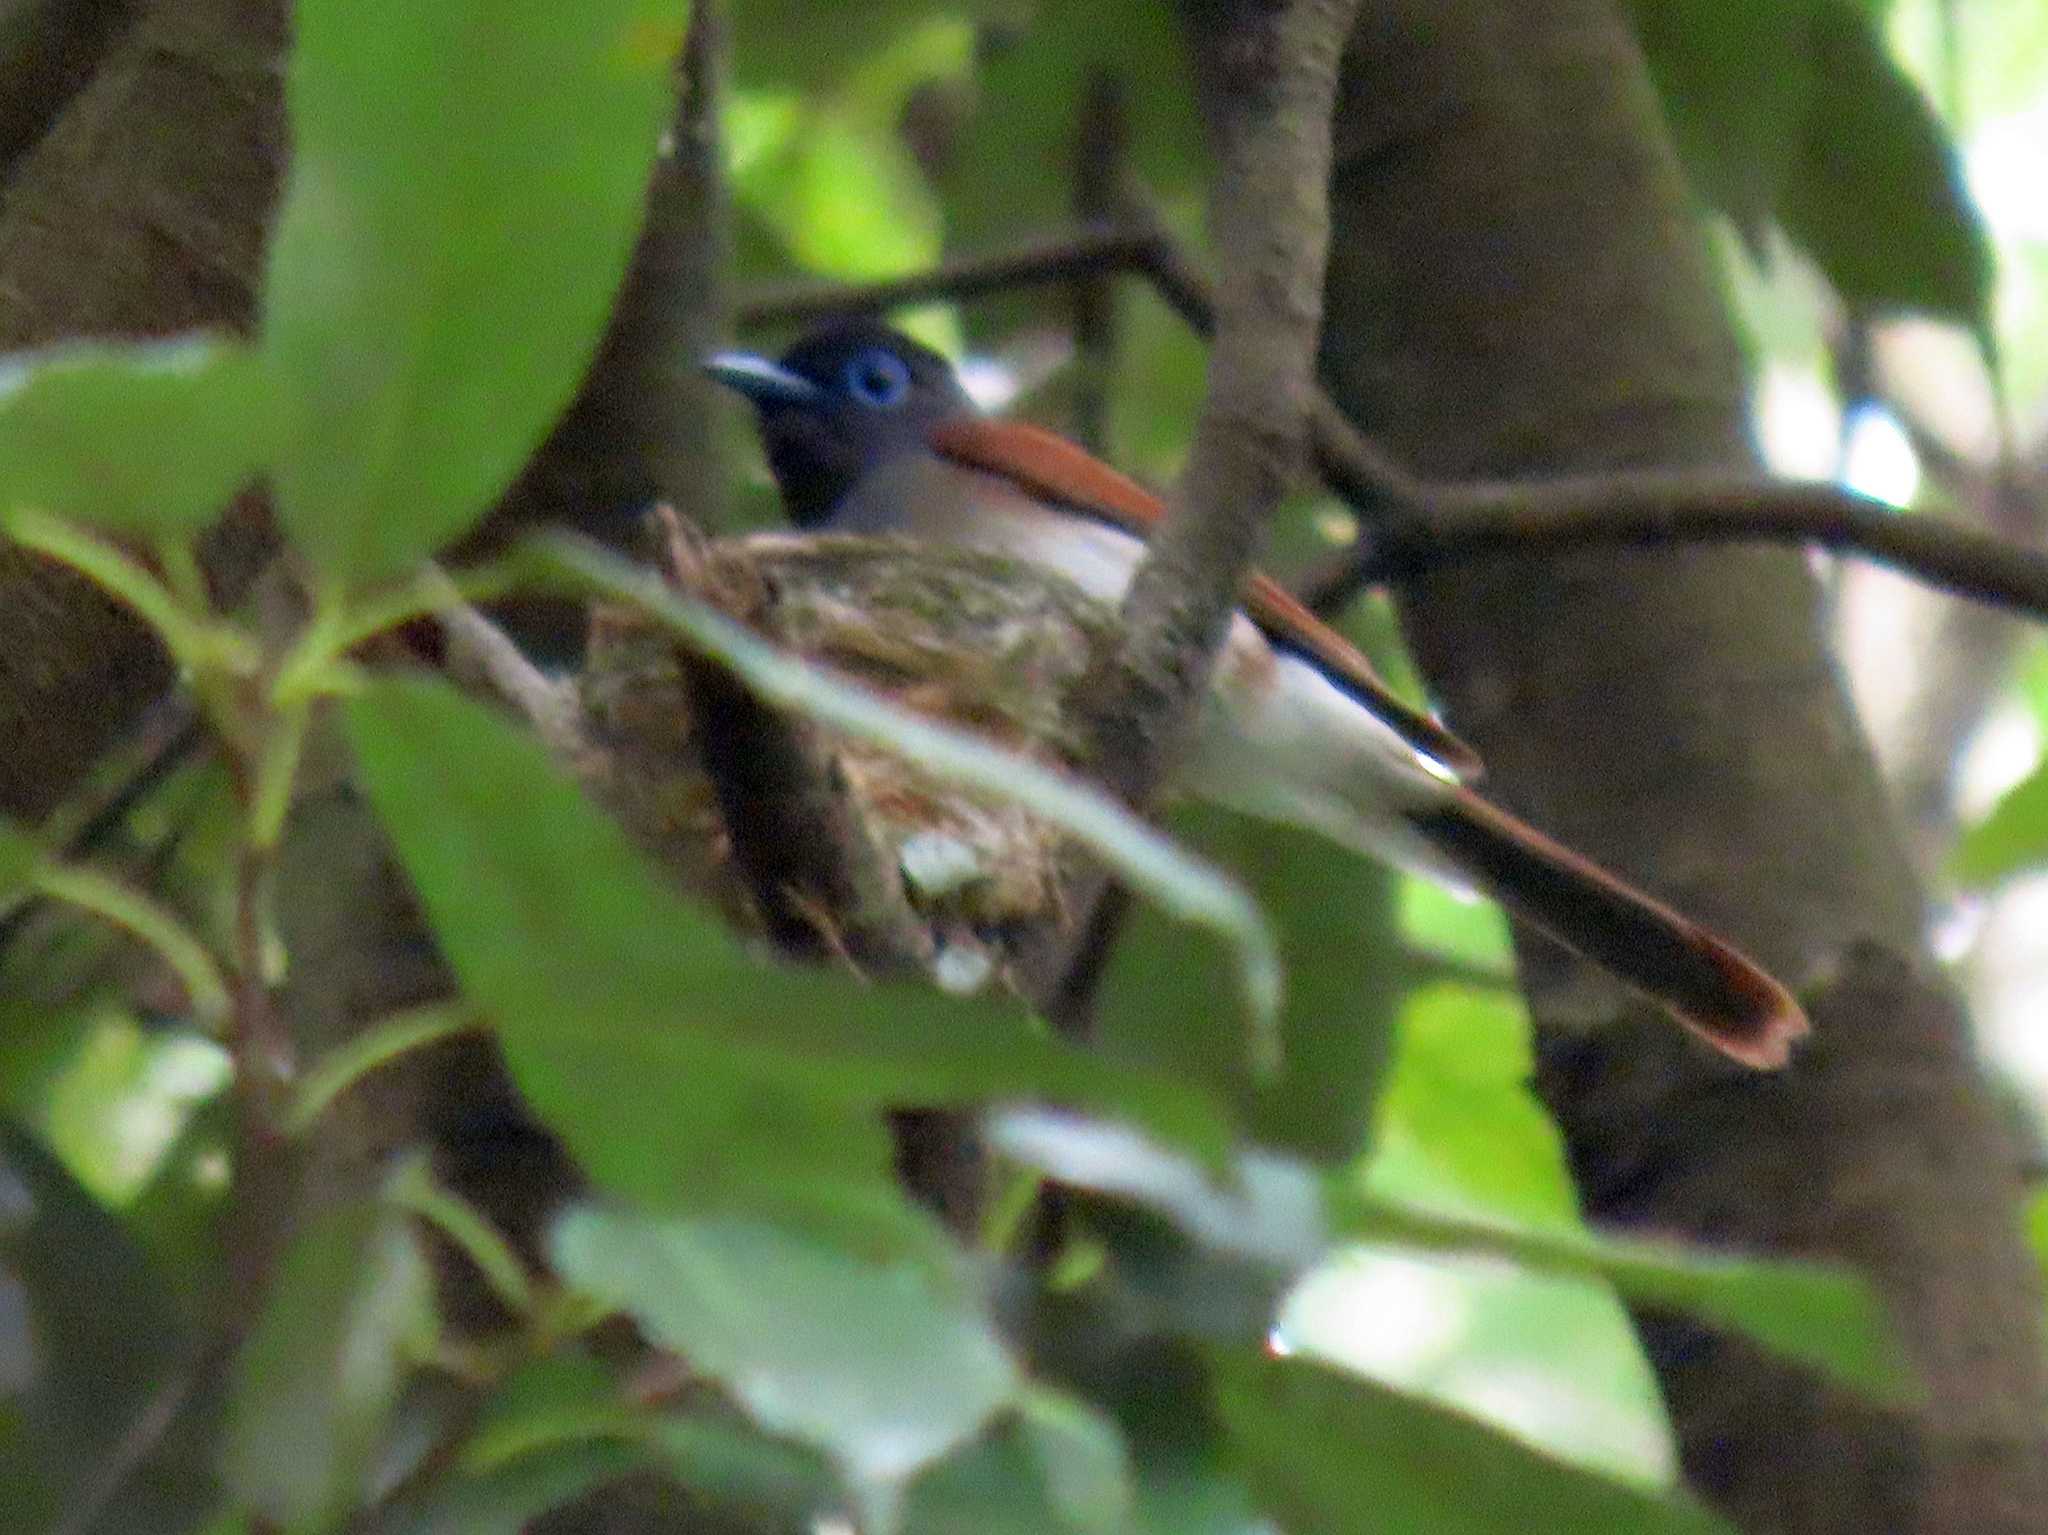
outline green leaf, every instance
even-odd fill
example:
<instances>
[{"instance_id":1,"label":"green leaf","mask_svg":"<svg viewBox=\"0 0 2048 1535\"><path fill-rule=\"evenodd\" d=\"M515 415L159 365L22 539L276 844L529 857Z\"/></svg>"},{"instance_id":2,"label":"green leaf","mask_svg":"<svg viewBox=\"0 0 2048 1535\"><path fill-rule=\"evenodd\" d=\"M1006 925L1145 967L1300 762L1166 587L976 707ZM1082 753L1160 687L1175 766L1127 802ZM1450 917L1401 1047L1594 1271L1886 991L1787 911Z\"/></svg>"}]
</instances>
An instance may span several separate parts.
<instances>
[{"instance_id":1,"label":"green leaf","mask_svg":"<svg viewBox=\"0 0 2048 1535\"><path fill-rule=\"evenodd\" d=\"M205 528L268 460L271 450L269 401L259 360L240 342L214 337L124 346L80 342L0 361L0 508L30 507L117 534L183 539Z\"/></svg>"},{"instance_id":2,"label":"green leaf","mask_svg":"<svg viewBox=\"0 0 2048 1535\"><path fill-rule=\"evenodd\" d=\"M767 1438L730 1410L716 1404L681 1413L658 1414L628 1402L613 1371L586 1355L557 1354L526 1362L494 1392L461 1456L460 1473L452 1487L420 1507L401 1528L469 1533L472 1525L456 1521L457 1512L484 1530L518 1531L514 1512L537 1513L582 1490L571 1468L588 1467L591 1482L632 1470L663 1470L699 1499L749 1514L772 1514L797 1527L844 1502L839 1483L823 1459L807 1448Z\"/></svg>"},{"instance_id":3,"label":"green leaf","mask_svg":"<svg viewBox=\"0 0 2048 1535\"><path fill-rule=\"evenodd\" d=\"M1212 1252L1256 1262L1284 1273L1302 1273L1326 1256L1337 1238L1404 1244L1413 1248L1503 1257L1540 1272L1604 1279L1631 1302L1681 1311L1745 1336L1884 1402L1910 1400L1915 1389L1889 1318L1870 1286L1850 1271L1813 1264L1748 1258L1596 1235L1565 1225L1536 1227L1449 1205L1432 1206L1377 1190L1354 1191L1296 1160L1261 1151L1243 1152L1223 1179L1129 1130L1040 1111L1011 1111L992 1118L987 1134L992 1147L1061 1181L1142 1205L1163 1215Z\"/></svg>"},{"instance_id":4,"label":"green leaf","mask_svg":"<svg viewBox=\"0 0 2048 1535\"><path fill-rule=\"evenodd\" d=\"M739 31L742 79L759 72L748 67L756 59L775 74L817 65L832 76L798 98L780 92L743 97L735 105L741 122L732 162L735 197L741 208L769 227L796 262L813 270L851 277L907 272L931 265L940 254L941 222L935 199L903 130L905 113L920 90L964 90L975 50L975 29L966 17L927 2L904 10L904 26L891 27L872 5L863 12L862 43L849 68L842 23L834 14L806 4L804 19L783 18L782 32L831 32L833 42L793 56L758 59L763 23L752 9Z\"/></svg>"},{"instance_id":5,"label":"green leaf","mask_svg":"<svg viewBox=\"0 0 2048 1535\"><path fill-rule=\"evenodd\" d=\"M1107 1418L1076 1401L1035 1390L1024 1396L1020 1413L979 1442L951 1456L919 1477L907 1495L902 1516L906 1535L1042 1535L1062 1531L1104 1535L1125 1530L1132 1505L1132 1481L1121 1435Z\"/></svg>"},{"instance_id":6,"label":"green leaf","mask_svg":"<svg viewBox=\"0 0 2048 1535\"><path fill-rule=\"evenodd\" d=\"M1989 885L2048 859L2048 766L2043 766L2005 794L1984 819L1963 833L1949 866L1955 878L1968 885Z\"/></svg>"},{"instance_id":7,"label":"green leaf","mask_svg":"<svg viewBox=\"0 0 2048 1535\"><path fill-rule=\"evenodd\" d=\"M816 1450L762 1434L735 1415L694 1412L664 1417L643 1430L643 1441L677 1481L708 1500L753 1511L778 1513L798 1527L812 1528L819 1515L841 1506L846 1498L839 1479Z\"/></svg>"},{"instance_id":8,"label":"green leaf","mask_svg":"<svg viewBox=\"0 0 2048 1535\"><path fill-rule=\"evenodd\" d=\"M834 1460L870 1507L889 1508L893 1492L921 1469L967 1441L1020 1391L1018 1375L982 1308L957 1286L943 1285L922 1265L869 1263L771 1226L748 1222L662 1219L586 1206L566 1212L552 1230L552 1257L565 1278L588 1293L629 1310L652 1339L683 1354L692 1367L722 1381L764 1429L816 1446Z\"/></svg>"},{"instance_id":9,"label":"green leaf","mask_svg":"<svg viewBox=\"0 0 2048 1535\"><path fill-rule=\"evenodd\" d=\"M263 348L280 401L279 512L289 534L330 579L358 585L396 576L474 523L511 479L570 397L594 349L631 248L659 135L672 98L671 65L686 10L677 0L456 0L423 6L402 0L309 0L294 10L296 41L286 88L294 157L266 277Z\"/></svg>"},{"instance_id":10,"label":"green leaf","mask_svg":"<svg viewBox=\"0 0 2048 1535\"><path fill-rule=\"evenodd\" d=\"M1017 1009L906 986L873 987L830 973L767 968L748 959L711 916L683 901L603 814L565 781L535 743L502 719L431 678L378 681L346 704L346 722L363 777L467 993L491 1015L520 1089L599 1183L634 1198L672 1205L741 1204L771 1191L829 1191L876 1217L893 1187L880 1117L886 1108L919 1103L964 1105L989 1097L1053 1097L1131 1116L1163 1135L1212 1155L1227 1137L1220 1115L1197 1094L1159 1077L1119 1069L1033 1031Z\"/></svg>"},{"instance_id":11,"label":"green leaf","mask_svg":"<svg viewBox=\"0 0 2048 1535\"><path fill-rule=\"evenodd\" d=\"M1815 1368L1879 1401L1911 1401L1918 1392L1888 1314L1867 1281L1847 1269L1789 1260L1766 1260L1596 1234L1568 1226L1540 1227L1519 1224L1488 1214L1428 1206L1370 1191L1341 1198L1343 1224L1353 1235L1436 1250L1493 1254L1541 1271L1603 1278L1632 1303L1684 1312L1760 1343L1782 1355Z\"/></svg>"},{"instance_id":12,"label":"green leaf","mask_svg":"<svg viewBox=\"0 0 2048 1535\"><path fill-rule=\"evenodd\" d=\"M398 1393L407 1357L428 1347L435 1326L431 1275L402 1215L378 1204L360 1201L323 1214L298 1235L283 1256L261 1315L239 1359L222 1450L221 1474L226 1485L254 1511L285 1526L323 1525L355 1506Z\"/></svg>"},{"instance_id":13,"label":"green leaf","mask_svg":"<svg viewBox=\"0 0 2048 1535\"><path fill-rule=\"evenodd\" d=\"M1217 1405L1241 1467L1268 1512L1286 1527L1307 1530L1428 1530L1434 1535L1523 1535L1530 1531L1571 1531L1575 1535L1732 1535L1726 1524L1678 1495L1656 1493L1557 1461L1474 1419L1330 1368L1298 1359L1266 1360L1246 1351L1218 1352L1213 1361Z\"/></svg>"},{"instance_id":14,"label":"green leaf","mask_svg":"<svg viewBox=\"0 0 2048 1535\"><path fill-rule=\"evenodd\" d=\"M1816 60L1804 44L1809 0L1630 0L1629 10L1677 146L1700 195L1727 214L1754 247L1776 212L1779 193L1790 171L1796 140L1793 129L1803 118L1815 84Z\"/></svg>"},{"instance_id":15,"label":"green leaf","mask_svg":"<svg viewBox=\"0 0 2048 1535\"><path fill-rule=\"evenodd\" d=\"M1660 1481L1670 1475L1674 1453L1663 1399L1622 1300L1600 1279L1530 1269L1481 1254L1430 1254L1374 1243L1343 1251L1292 1290L1281 1314L1282 1335L1302 1353L1506 1428L1573 1463L1629 1479ZM1385 1326L1388 1307L1412 1306L1413 1325Z\"/></svg>"},{"instance_id":16,"label":"green leaf","mask_svg":"<svg viewBox=\"0 0 2048 1535\"><path fill-rule=\"evenodd\" d=\"M1395 1057L1380 1100L1373 1165L1376 1175L1396 1176L1420 1194L1446 1193L1522 1219L1574 1219L1577 1203L1557 1127L1529 1086L1534 1067L1526 1011L1518 994L1480 991L1458 983L1417 987L1402 1009Z\"/></svg>"},{"instance_id":17,"label":"green leaf","mask_svg":"<svg viewBox=\"0 0 2048 1535\"><path fill-rule=\"evenodd\" d=\"M1120 1530L1131 1507L1133 1493L1128 1451L1116 1426L1095 1409L1079 1401L1042 1389L1027 1390L1020 1402L1018 1430L1044 1480L1049 1501L1070 1528L1083 1531Z\"/></svg>"},{"instance_id":18,"label":"green leaf","mask_svg":"<svg viewBox=\"0 0 2048 1535\"><path fill-rule=\"evenodd\" d=\"M382 681L347 705L347 724L364 780L469 997L489 1013L520 1089L596 1180L616 1191L652 1201L726 1200L772 1182L832 1179L881 1197L890 1155L876 1114L863 1123L851 1110L867 1100L800 1063L773 1058L746 1036L750 1025L773 1015L774 973L749 962L711 918L685 904L608 819L562 778L531 739L436 679ZM819 1030L834 1020L813 1000Z\"/></svg>"},{"instance_id":19,"label":"green leaf","mask_svg":"<svg viewBox=\"0 0 2048 1535\"><path fill-rule=\"evenodd\" d=\"M1404 939L1424 957L1499 975L1503 988L1514 989L1514 955L1509 924L1503 911L1495 903L1454 893L1435 881L1407 875L1399 880L1399 924Z\"/></svg>"},{"instance_id":20,"label":"green leaf","mask_svg":"<svg viewBox=\"0 0 2048 1535\"><path fill-rule=\"evenodd\" d=\"M488 1471L548 1447L574 1441L631 1439L645 1416L626 1403L611 1369L586 1355L563 1353L526 1361L494 1390L464 1448L462 1462L470 1471Z\"/></svg>"},{"instance_id":21,"label":"green leaf","mask_svg":"<svg viewBox=\"0 0 2048 1535\"><path fill-rule=\"evenodd\" d=\"M1237 1103L1244 1120L1263 1144L1332 1163L1357 1154L1367 1138L1402 987L1390 933L1392 877L1385 868L1304 832L1256 822L1205 807L1185 807L1168 823L1175 837L1220 866L1239 872L1277 930L1289 985L1280 1016L1281 1072L1267 1079L1247 1069L1236 1010L1219 1004L1231 982L1214 944L1200 944L1148 911L1134 913L1115 951L1096 1002L1097 1030L1103 1048L1120 1057L1155 1063L1212 1084L1220 1096Z\"/></svg>"},{"instance_id":22,"label":"green leaf","mask_svg":"<svg viewBox=\"0 0 2048 1535\"><path fill-rule=\"evenodd\" d=\"M1149 1445L1137 1463L1137 1498L1131 1528L1134 1535L1246 1535L1247 1531L1265 1529L1248 1488L1234 1471L1184 1452L1162 1454Z\"/></svg>"},{"instance_id":23,"label":"green leaf","mask_svg":"<svg viewBox=\"0 0 2048 1535\"><path fill-rule=\"evenodd\" d=\"M1036 222L1068 216L1077 107L1090 76L1101 71L1118 81L1124 93L1133 168L1154 194L1170 199L1203 186L1208 166L1182 33L1170 9L1142 0L1038 0L1026 26L1003 29L985 49L974 110L943 187L950 233L970 243L994 242Z\"/></svg>"},{"instance_id":24,"label":"green leaf","mask_svg":"<svg viewBox=\"0 0 2048 1535\"><path fill-rule=\"evenodd\" d=\"M958 730L946 728L875 698L871 693L774 647L714 610L679 597L650 572L636 568L581 539L543 538L524 545L509 566L511 573L632 604L663 623L694 649L726 665L757 697L858 739L891 750L940 779L999 796L1061 827L1107 864L1126 884L1181 920L1199 927L1230 945L1257 1039L1268 1045L1281 998L1281 969L1277 941L1255 902L1235 881L1187 854L1120 805L1052 770Z\"/></svg>"},{"instance_id":25,"label":"green leaf","mask_svg":"<svg viewBox=\"0 0 2048 1535\"><path fill-rule=\"evenodd\" d=\"M371 1524L374 1535L524 1535L538 1517L606 1484L645 1468L645 1456L631 1445L602 1441L574 1441L554 1445L485 1472L447 1477Z\"/></svg>"},{"instance_id":26,"label":"green leaf","mask_svg":"<svg viewBox=\"0 0 2048 1535\"><path fill-rule=\"evenodd\" d=\"M1879 21L1860 0L1631 0L1638 32L1683 157L1701 195L1727 213L1755 248L1766 220L1774 220L1818 265L1844 300L1856 308L1918 308L1967 324L1987 343L1992 264L1988 237L1963 182L1958 155L1937 114L1886 50Z\"/></svg>"},{"instance_id":27,"label":"green leaf","mask_svg":"<svg viewBox=\"0 0 2048 1535\"><path fill-rule=\"evenodd\" d=\"M1239 1154L1221 1177L1126 1128L1038 1110L1010 1110L991 1116L985 1131L992 1149L1065 1183L1145 1206L1161 1214L1212 1250L1255 1260L1287 1272L1302 1272L1328 1253L1331 1238L1321 1175L1301 1161L1256 1149Z\"/></svg>"},{"instance_id":28,"label":"green leaf","mask_svg":"<svg viewBox=\"0 0 2048 1535\"><path fill-rule=\"evenodd\" d=\"M1932 107L1889 55L1879 29L1853 0L1821 0L1814 14L1809 45L1818 63L1814 92L1777 210L1786 233L1818 263L1845 302L1858 308L1924 310L1973 328L1989 357L1993 352L1988 311L1994 270L1989 238L1964 182L1959 154Z\"/></svg>"},{"instance_id":29,"label":"green leaf","mask_svg":"<svg viewBox=\"0 0 2048 1535\"><path fill-rule=\"evenodd\" d=\"M858 58L937 22L992 9L995 0L865 0L858 37L850 37L843 13L817 7L813 0L747 0L734 31L734 73L747 87L797 86L813 93L845 79L850 51Z\"/></svg>"},{"instance_id":30,"label":"green leaf","mask_svg":"<svg viewBox=\"0 0 2048 1535\"><path fill-rule=\"evenodd\" d=\"M801 1526L844 1503L840 1481L823 1459L810 1448L765 1436L734 1411L715 1401L683 1412L657 1413L630 1403L613 1371L586 1355L557 1354L526 1362L496 1390L464 1449L460 1467L472 1491L463 1494L464 1505L520 1485L546 1486L551 1479L537 1468L561 1463L567 1451L602 1446L634 1451L640 1470L659 1469L705 1501L753 1514L770 1513Z\"/></svg>"}]
</instances>

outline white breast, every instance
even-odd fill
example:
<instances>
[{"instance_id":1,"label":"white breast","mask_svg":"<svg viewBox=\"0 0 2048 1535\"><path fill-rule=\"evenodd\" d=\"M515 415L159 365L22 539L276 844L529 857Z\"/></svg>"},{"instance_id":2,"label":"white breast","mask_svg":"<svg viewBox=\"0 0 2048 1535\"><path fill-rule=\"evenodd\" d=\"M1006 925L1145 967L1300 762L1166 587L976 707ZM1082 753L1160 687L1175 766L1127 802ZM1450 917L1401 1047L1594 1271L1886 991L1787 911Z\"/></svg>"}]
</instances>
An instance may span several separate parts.
<instances>
[{"instance_id":1,"label":"white breast","mask_svg":"<svg viewBox=\"0 0 2048 1535\"><path fill-rule=\"evenodd\" d=\"M1250 814L1306 826L1363 850L1413 861L1414 850L1402 845L1400 811L1437 800L1449 791L1439 773L1401 737L1301 657L1277 652L1254 624L1240 613L1233 622L1189 756L1176 776L1180 789ZM1058 516L1003 478L941 460L919 457L871 473L835 526L891 531L1030 561L1065 576L1098 601L1119 602L1145 550L1141 539L1079 514Z\"/></svg>"}]
</instances>

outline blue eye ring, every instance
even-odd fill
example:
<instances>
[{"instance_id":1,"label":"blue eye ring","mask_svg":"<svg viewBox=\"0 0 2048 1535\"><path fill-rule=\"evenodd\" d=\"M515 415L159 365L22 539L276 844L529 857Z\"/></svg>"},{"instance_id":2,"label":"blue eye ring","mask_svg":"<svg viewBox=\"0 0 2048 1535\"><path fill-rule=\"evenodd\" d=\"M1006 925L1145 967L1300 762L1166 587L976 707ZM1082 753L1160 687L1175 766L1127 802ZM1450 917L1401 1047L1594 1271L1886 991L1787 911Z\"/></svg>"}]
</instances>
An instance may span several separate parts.
<instances>
[{"instance_id":1,"label":"blue eye ring","mask_svg":"<svg viewBox=\"0 0 2048 1535\"><path fill-rule=\"evenodd\" d=\"M911 378L908 365L894 353L880 348L871 348L849 362L844 370L843 381L847 393L860 403L876 409L889 409L901 404L910 392Z\"/></svg>"}]
</instances>

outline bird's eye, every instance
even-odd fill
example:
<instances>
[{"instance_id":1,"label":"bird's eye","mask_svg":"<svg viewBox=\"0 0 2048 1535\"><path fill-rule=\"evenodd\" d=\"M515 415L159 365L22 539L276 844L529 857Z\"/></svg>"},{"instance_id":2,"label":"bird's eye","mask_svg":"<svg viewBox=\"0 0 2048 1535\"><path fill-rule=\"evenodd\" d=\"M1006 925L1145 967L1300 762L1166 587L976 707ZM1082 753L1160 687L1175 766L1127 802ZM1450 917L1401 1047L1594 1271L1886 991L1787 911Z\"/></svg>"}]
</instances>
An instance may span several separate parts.
<instances>
[{"instance_id":1,"label":"bird's eye","mask_svg":"<svg viewBox=\"0 0 2048 1535\"><path fill-rule=\"evenodd\" d=\"M892 352L880 349L869 349L846 365L845 386L854 399L874 408L887 409L900 404L909 393L911 381L908 365Z\"/></svg>"}]
</instances>

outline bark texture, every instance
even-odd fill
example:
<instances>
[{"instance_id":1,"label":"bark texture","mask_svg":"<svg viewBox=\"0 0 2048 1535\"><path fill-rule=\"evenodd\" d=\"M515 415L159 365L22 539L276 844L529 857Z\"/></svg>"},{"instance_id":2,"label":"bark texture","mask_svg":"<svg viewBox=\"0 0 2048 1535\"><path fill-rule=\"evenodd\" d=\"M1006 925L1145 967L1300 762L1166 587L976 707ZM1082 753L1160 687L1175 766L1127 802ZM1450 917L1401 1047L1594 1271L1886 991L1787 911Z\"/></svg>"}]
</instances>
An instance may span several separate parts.
<instances>
[{"instance_id":1,"label":"bark texture","mask_svg":"<svg viewBox=\"0 0 2048 1535\"><path fill-rule=\"evenodd\" d=\"M1155 796L1203 692L1262 533L1302 462L1327 247L1326 171L1341 49L1358 10L1358 0L1187 0L1182 6L1194 76L1217 159L1209 209L1221 270L1205 400L1172 512L1156 534L1122 604L1125 633L1114 664L1085 706L1091 776L1129 803L1144 805Z\"/></svg>"},{"instance_id":2,"label":"bark texture","mask_svg":"<svg viewBox=\"0 0 2048 1535\"><path fill-rule=\"evenodd\" d=\"M275 0L163 0L121 38L92 79L13 169L0 210L0 351L32 347L78 336L149 337L202 327L246 329L252 321L265 226L283 160L279 59L285 35L284 7ZM138 622L80 579L11 548L0 548L0 785L0 813L39 818L168 681L168 663ZM254 567L246 527L230 524L213 552L231 585Z\"/></svg>"},{"instance_id":3,"label":"bark texture","mask_svg":"<svg viewBox=\"0 0 2048 1535\"><path fill-rule=\"evenodd\" d=\"M1522 937L1524 984L1543 1031L1538 1085L1561 1123L1590 1218L1744 1248L1838 1257L1868 1270L1889 1300L1928 1392L1915 1410L1877 1411L1722 1336L1661 1316L1638 1317L1695 1488L1748 1531L2048 1530L2040 1292L2018 1229L2015 1151L1985 1097L1962 1020L1923 947L1923 903L1872 760L1823 641L1818 587L1797 552L1694 548L1506 557L1412 580L1402 593L1407 632L1452 724L1486 754L1496 794L1529 818L1730 933L1804 993L1817 1039L1782 1076L1741 1074L1641 1015L1555 949ZM1432 479L1529 478L1630 467L1750 467L1739 358L1698 227L1633 40L1612 0L1374 0L1352 42L1339 118L1323 380L1353 418Z\"/></svg>"}]
</instances>

